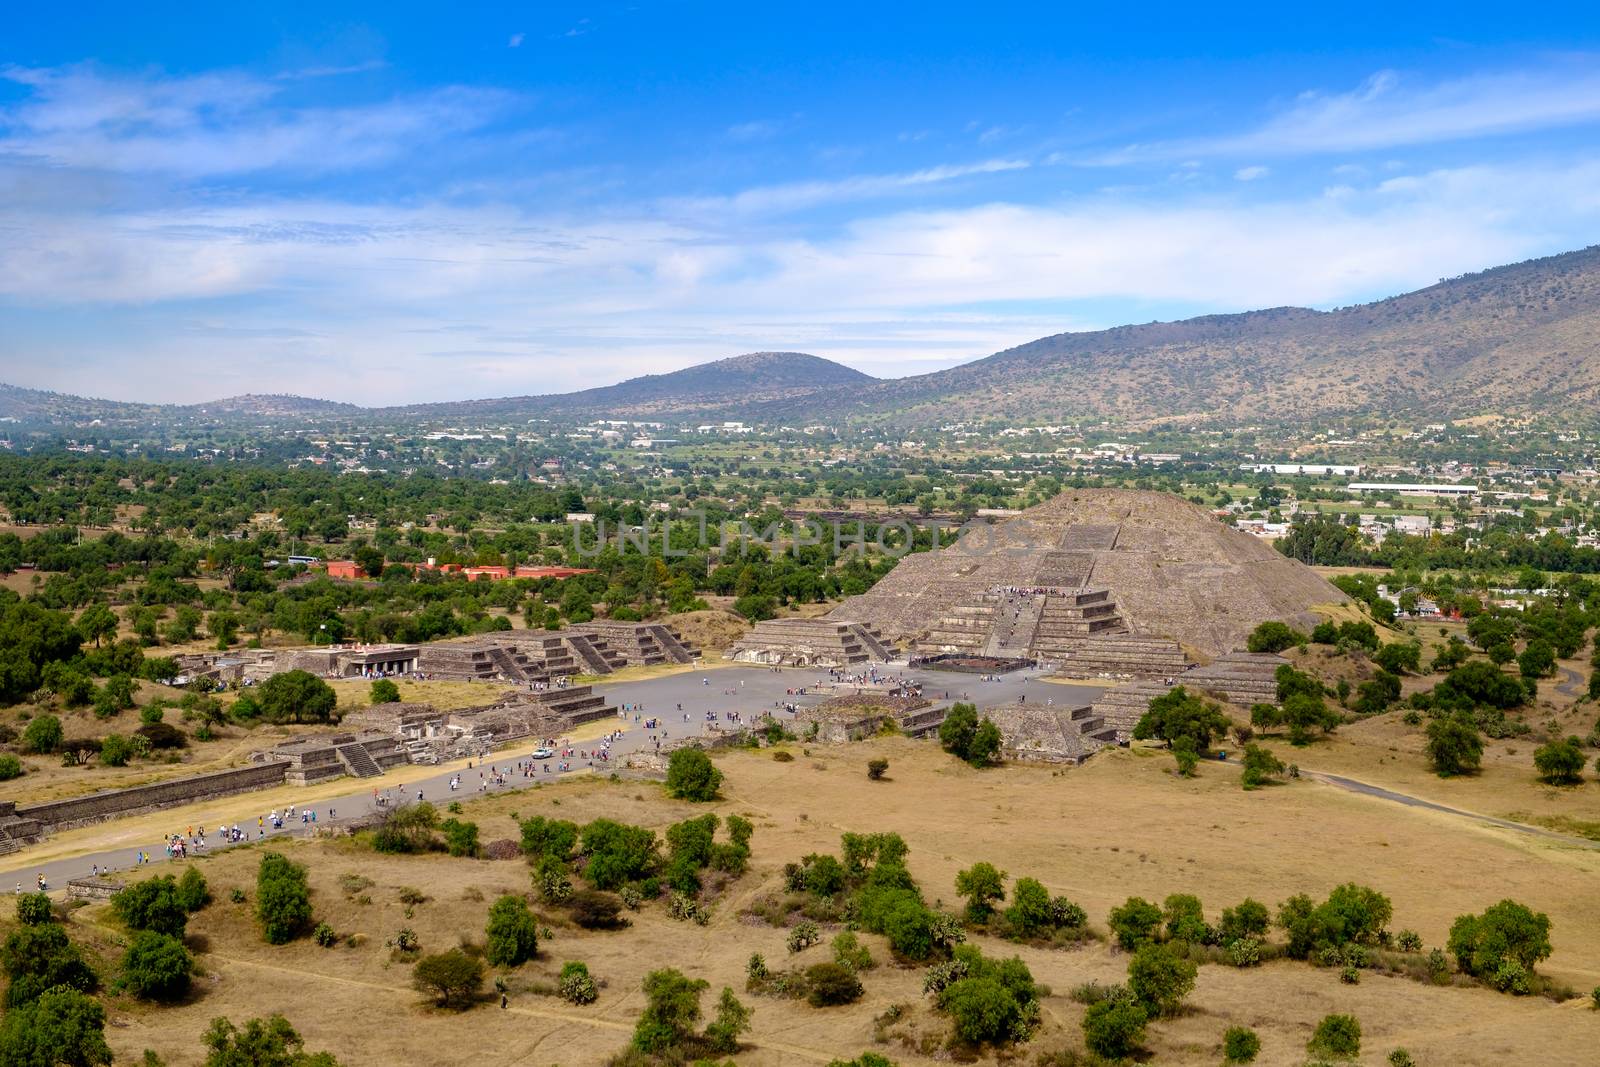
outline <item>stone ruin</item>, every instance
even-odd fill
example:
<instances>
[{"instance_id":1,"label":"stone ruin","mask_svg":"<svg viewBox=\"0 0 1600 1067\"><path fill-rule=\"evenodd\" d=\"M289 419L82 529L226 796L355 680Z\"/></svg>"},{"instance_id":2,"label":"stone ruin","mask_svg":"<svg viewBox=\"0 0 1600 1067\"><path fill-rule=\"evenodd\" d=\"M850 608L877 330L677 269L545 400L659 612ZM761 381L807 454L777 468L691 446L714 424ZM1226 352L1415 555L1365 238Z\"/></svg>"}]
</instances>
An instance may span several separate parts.
<instances>
[{"instance_id":1,"label":"stone ruin","mask_svg":"<svg viewBox=\"0 0 1600 1067\"><path fill-rule=\"evenodd\" d=\"M883 639L875 625L848 620L788 618L762 621L730 647L729 657L740 662L796 667L848 668L874 661L887 662L894 658L895 650Z\"/></svg>"},{"instance_id":2,"label":"stone ruin","mask_svg":"<svg viewBox=\"0 0 1600 1067\"><path fill-rule=\"evenodd\" d=\"M556 685L536 691L510 690L492 704L446 711L434 710L430 705L393 703L373 705L351 713L343 722L395 740L408 762L429 764L474 755L506 742L530 737L539 739L564 736L579 724L615 716L618 710L587 686Z\"/></svg>"},{"instance_id":3,"label":"stone ruin","mask_svg":"<svg viewBox=\"0 0 1600 1067\"><path fill-rule=\"evenodd\" d=\"M1258 703L1277 703L1276 670L1289 661L1275 654L1236 652L1219 657L1210 664L1164 678L1146 678L1108 689L1092 705L1094 713L1115 729L1119 740L1127 740L1152 699L1164 695L1180 684L1189 692L1212 697L1242 708Z\"/></svg>"},{"instance_id":4,"label":"stone ruin","mask_svg":"<svg viewBox=\"0 0 1600 1067\"><path fill-rule=\"evenodd\" d=\"M1066 706L1014 703L986 709L981 714L995 723L1002 736L1001 754L1004 759L1017 761L1077 764L1102 747L1118 744L1117 731L1088 705Z\"/></svg>"},{"instance_id":5,"label":"stone ruin","mask_svg":"<svg viewBox=\"0 0 1600 1067\"><path fill-rule=\"evenodd\" d=\"M876 734L888 723L908 736L920 737L936 731L944 719L946 708L934 708L930 700L920 696L897 696L884 693L863 693L833 697L814 706L800 708L795 714L794 729L800 734L824 743L839 743L867 738Z\"/></svg>"},{"instance_id":6,"label":"stone ruin","mask_svg":"<svg viewBox=\"0 0 1600 1067\"><path fill-rule=\"evenodd\" d=\"M409 763L407 751L395 735L378 732L365 732L360 734L348 733L300 738L280 744L260 755L265 759L282 761L286 764L284 778L288 784L305 785L346 775L358 778L378 777L391 768Z\"/></svg>"},{"instance_id":7,"label":"stone ruin","mask_svg":"<svg viewBox=\"0 0 1600 1067\"><path fill-rule=\"evenodd\" d=\"M1185 662L1205 661L1240 648L1255 625L1273 619L1313 624L1313 606L1345 601L1344 595L1306 567L1251 536L1224 525L1205 510L1169 494L1121 489L1078 489L996 524L969 526L954 546L907 556L867 593L848 599L829 619L874 619L890 639L913 639L919 651L971 651L1065 663L1080 655L1082 665L1120 661L1114 673L1130 677L1168 674L1174 650L1185 653ZM1165 644L1135 646L1132 637Z\"/></svg>"}]
</instances>

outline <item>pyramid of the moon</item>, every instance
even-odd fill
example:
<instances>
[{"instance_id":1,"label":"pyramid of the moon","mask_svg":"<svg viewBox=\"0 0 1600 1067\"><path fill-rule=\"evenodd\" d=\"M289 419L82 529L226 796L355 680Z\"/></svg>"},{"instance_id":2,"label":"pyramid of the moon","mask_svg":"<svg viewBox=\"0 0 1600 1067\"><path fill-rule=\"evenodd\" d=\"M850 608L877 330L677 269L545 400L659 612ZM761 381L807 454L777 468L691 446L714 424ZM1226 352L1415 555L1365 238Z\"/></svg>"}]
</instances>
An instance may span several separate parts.
<instances>
[{"instance_id":1,"label":"pyramid of the moon","mask_svg":"<svg viewBox=\"0 0 1600 1067\"><path fill-rule=\"evenodd\" d=\"M1307 627L1315 622L1312 606L1345 601L1344 595L1307 567L1278 553L1269 544L1221 523L1210 512L1170 494L1122 489L1077 489L998 523L969 527L955 544L940 550L909 555L867 593L847 599L830 617L875 623L889 639L911 638L923 649L1053 657L1057 649L1109 646L1118 634L1124 644L1146 638L1178 642L1185 650L1210 658L1244 647L1246 636L1262 621L1281 620Z\"/></svg>"}]
</instances>

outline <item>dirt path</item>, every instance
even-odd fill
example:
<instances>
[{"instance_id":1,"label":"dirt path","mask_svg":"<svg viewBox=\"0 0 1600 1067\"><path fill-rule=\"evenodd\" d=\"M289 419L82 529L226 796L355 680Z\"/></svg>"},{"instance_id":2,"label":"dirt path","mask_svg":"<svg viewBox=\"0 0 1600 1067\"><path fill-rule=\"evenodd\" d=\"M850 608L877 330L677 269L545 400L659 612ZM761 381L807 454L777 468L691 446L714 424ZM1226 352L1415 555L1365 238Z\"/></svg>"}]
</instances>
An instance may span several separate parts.
<instances>
[{"instance_id":1,"label":"dirt path","mask_svg":"<svg viewBox=\"0 0 1600 1067\"><path fill-rule=\"evenodd\" d=\"M1557 669L1561 679L1556 686L1556 691L1575 702L1585 696L1584 681L1583 676L1575 669L1557 664Z\"/></svg>"},{"instance_id":2,"label":"dirt path","mask_svg":"<svg viewBox=\"0 0 1600 1067\"><path fill-rule=\"evenodd\" d=\"M1358 794L1401 804L1405 806L1433 811L1471 820L1496 827L1547 839L1563 844L1592 849L1600 849L1600 843L1526 824L1451 807L1346 777L1324 772L1302 770L1303 776Z\"/></svg>"},{"instance_id":3,"label":"dirt path","mask_svg":"<svg viewBox=\"0 0 1600 1067\"><path fill-rule=\"evenodd\" d=\"M206 951L204 957L247 968L256 968L293 976L411 997L416 995L411 986L398 986L328 974L318 971L269 963ZM634 1030L634 1023L572 1012L511 1005L504 1009L507 1013L629 1034ZM749 1048L775 1051L810 1062L827 1063L836 1057L820 1050L768 1040L752 1040L748 1038L741 1043Z\"/></svg>"}]
</instances>

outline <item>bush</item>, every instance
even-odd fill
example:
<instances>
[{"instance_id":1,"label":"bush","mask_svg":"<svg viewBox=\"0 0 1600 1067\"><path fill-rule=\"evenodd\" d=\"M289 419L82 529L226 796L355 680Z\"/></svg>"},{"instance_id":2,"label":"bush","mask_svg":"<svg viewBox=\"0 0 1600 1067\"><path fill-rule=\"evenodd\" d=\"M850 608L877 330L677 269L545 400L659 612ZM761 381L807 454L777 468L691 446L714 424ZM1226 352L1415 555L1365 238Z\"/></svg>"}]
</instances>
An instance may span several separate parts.
<instances>
[{"instance_id":1,"label":"bush","mask_svg":"<svg viewBox=\"0 0 1600 1067\"><path fill-rule=\"evenodd\" d=\"M96 1067L112 1063L112 1054L104 1039L105 1010L98 1001L73 988L53 988L8 1012L0 1023L0 1063L31 1067L54 1067L57 1063Z\"/></svg>"},{"instance_id":2,"label":"bush","mask_svg":"<svg viewBox=\"0 0 1600 1067\"><path fill-rule=\"evenodd\" d=\"M325 681L304 670L292 670L271 676L256 689L255 702L264 721L275 724L308 722L313 723L336 720L337 694Z\"/></svg>"},{"instance_id":3,"label":"bush","mask_svg":"<svg viewBox=\"0 0 1600 1067\"><path fill-rule=\"evenodd\" d=\"M775 762L786 763L794 761L794 755L788 751L780 749L773 752L772 758Z\"/></svg>"},{"instance_id":4,"label":"bush","mask_svg":"<svg viewBox=\"0 0 1600 1067\"><path fill-rule=\"evenodd\" d=\"M1451 777L1475 772L1481 764L1483 745L1476 726L1470 716L1459 713L1434 720L1427 728L1426 748L1434 769L1440 777Z\"/></svg>"},{"instance_id":5,"label":"bush","mask_svg":"<svg viewBox=\"0 0 1600 1067\"><path fill-rule=\"evenodd\" d=\"M1260 1041L1256 1033L1251 1029L1244 1027L1230 1027L1225 1033L1223 1039L1223 1052L1226 1061L1231 1064L1240 1064L1253 1062L1259 1053Z\"/></svg>"},{"instance_id":6,"label":"bush","mask_svg":"<svg viewBox=\"0 0 1600 1067\"><path fill-rule=\"evenodd\" d=\"M46 892L26 893L17 898L16 916L19 922L26 926L35 926L56 921L52 903Z\"/></svg>"},{"instance_id":7,"label":"bush","mask_svg":"<svg viewBox=\"0 0 1600 1067\"><path fill-rule=\"evenodd\" d=\"M169 875L155 877L130 885L116 893L111 899L112 913L132 931L152 931L180 939L184 936L188 917L188 910L181 901L175 879Z\"/></svg>"},{"instance_id":8,"label":"bush","mask_svg":"<svg viewBox=\"0 0 1600 1067\"><path fill-rule=\"evenodd\" d=\"M84 992L93 992L97 986L97 979L75 946L71 944L63 927L54 921L15 929L0 947L0 961L8 980L5 996L6 1007L14 1009L31 1001L56 986L65 986Z\"/></svg>"},{"instance_id":9,"label":"bush","mask_svg":"<svg viewBox=\"0 0 1600 1067\"><path fill-rule=\"evenodd\" d=\"M480 992L485 975L483 962L457 949L453 949L446 952L422 957L417 962L413 971L413 984L420 991L432 994L439 1006L459 1010L469 1007Z\"/></svg>"},{"instance_id":10,"label":"bush","mask_svg":"<svg viewBox=\"0 0 1600 1067\"><path fill-rule=\"evenodd\" d=\"M538 945L538 923L521 897L508 894L500 897L490 909L486 931L487 941L486 958L492 966L515 967L536 956Z\"/></svg>"},{"instance_id":11,"label":"bush","mask_svg":"<svg viewBox=\"0 0 1600 1067\"><path fill-rule=\"evenodd\" d=\"M958 872L955 879L956 892L967 898L966 915L967 921L974 923L985 923L994 912L993 904L1005 896L1004 884L1007 874L986 862L980 862L967 869Z\"/></svg>"},{"instance_id":12,"label":"bush","mask_svg":"<svg viewBox=\"0 0 1600 1067\"><path fill-rule=\"evenodd\" d=\"M435 844L434 832L439 825L437 810L428 802L401 804L385 812L372 836L372 846L377 851L388 854L411 854L427 851Z\"/></svg>"},{"instance_id":13,"label":"bush","mask_svg":"<svg viewBox=\"0 0 1600 1067\"><path fill-rule=\"evenodd\" d=\"M1421 937L1415 930L1405 929L1396 934L1395 945L1401 952L1420 952L1423 944Z\"/></svg>"},{"instance_id":14,"label":"bush","mask_svg":"<svg viewBox=\"0 0 1600 1067\"><path fill-rule=\"evenodd\" d=\"M1572 736L1564 740L1554 740L1538 748L1534 755L1534 761L1543 782L1556 785L1572 785L1582 781L1582 774L1587 758L1579 738Z\"/></svg>"},{"instance_id":15,"label":"bush","mask_svg":"<svg viewBox=\"0 0 1600 1067\"><path fill-rule=\"evenodd\" d=\"M249 1019L242 1031L225 1018L215 1018L202 1041L211 1052L205 1061L206 1067L337 1067L337 1061L327 1052L310 1054L303 1052L303 1040L283 1016L274 1014L266 1020Z\"/></svg>"},{"instance_id":16,"label":"bush","mask_svg":"<svg viewBox=\"0 0 1600 1067\"><path fill-rule=\"evenodd\" d=\"M26 751L38 754L52 754L58 751L64 739L64 733L59 719L53 715L45 714L36 717L29 722L22 735L22 743Z\"/></svg>"},{"instance_id":17,"label":"bush","mask_svg":"<svg viewBox=\"0 0 1600 1067\"><path fill-rule=\"evenodd\" d=\"M853 972L859 972L871 969L876 966L868 948L862 944L854 933L847 931L837 934L832 943L835 962Z\"/></svg>"},{"instance_id":18,"label":"bush","mask_svg":"<svg viewBox=\"0 0 1600 1067\"><path fill-rule=\"evenodd\" d=\"M1387 1058L1387 1063L1392 1067L1416 1067L1415 1061L1406 1049L1402 1048L1393 1049Z\"/></svg>"},{"instance_id":19,"label":"bush","mask_svg":"<svg viewBox=\"0 0 1600 1067\"><path fill-rule=\"evenodd\" d=\"M1235 907L1224 909L1217 933L1217 941L1225 947L1240 939L1264 937L1270 927L1271 917L1268 908L1263 904L1251 898L1247 898Z\"/></svg>"},{"instance_id":20,"label":"bush","mask_svg":"<svg viewBox=\"0 0 1600 1067\"><path fill-rule=\"evenodd\" d=\"M476 823L450 818L441 823L440 828L445 837L447 851L450 856L476 858L481 852L479 841L479 829Z\"/></svg>"},{"instance_id":21,"label":"bush","mask_svg":"<svg viewBox=\"0 0 1600 1067\"><path fill-rule=\"evenodd\" d=\"M19 758L15 754L5 753L0 755L0 781L8 781L22 776L26 772Z\"/></svg>"},{"instance_id":22,"label":"bush","mask_svg":"<svg viewBox=\"0 0 1600 1067\"><path fill-rule=\"evenodd\" d=\"M369 701L374 704L399 702L401 698L397 685L391 680L384 678L374 679L371 684L369 692Z\"/></svg>"},{"instance_id":23,"label":"bush","mask_svg":"<svg viewBox=\"0 0 1600 1067\"><path fill-rule=\"evenodd\" d=\"M122 985L140 999L170 1001L181 999L189 990L194 959L179 939L152 930L143 930L134 937L123 958Z\"/></svg>"},{"instance_id":24,"label":"bush","mask_svg":"<svg viewBox=\"0 0 1600 1067\"><path fill-rule=\"evenodd\" d=\"M1342 1014L1329 1014L1320 1021L1306 1047L1314 1055L1334 1059L1355 1059L1360 1055L1361 1029L1358 1021L1354 1016Z\"/></svg>"},{"instance_id":25,"label":"bush","mask_svg":"<svg viewBox=\"0 0 1600 1067\"><path fill-rule=\"evenodd\" d=\"M975 704L958 702L951 706L939 728L938 735L942 748L975 767L984 767L993 762L999 751L1001 740L997 727L985 716L980 722Z\"/></svg>"},{"instance_id":26,"label":"bush","mask_svg":"<svg viewBox=\"0 0 1600 1067\"><path fill-rule=\"evenodd\" d=\"M576 1005L585 1005L594 1002L598 997L597 986L586 965L578 961L569 961L564 963L558 978L558 996Z\"/></svg>"},{"instance_id":27,"label":"bush","mask_svg":"<svg viewBox=\"0 0 1600 1067\"><path fill-rule=\"evenodd\" d=\"M1163 902L1167 940L1192 943L1198 945L1207 943L1211 938L1211 930L1205 921L1202 904L1198 898L1190 894L1172 894Z\"/></svg>"},{"instance_id":28,"label":"bush","mask_svg":"<svg viewBox=\"0 0 1600 1067\"><path fill-rule=\"evenodd\" d=\"M1306 640L1306 636L1281 621L1267 621L1258 625L1247 637L1247 651L1254 653L1276 653L1288 648L1302 645Z\"/></svg>"},{"instance_id":29,"label":"bush","mask_svg":"<svg viewBox=\"0 0 1600 1067\"><path fill-rule=\"evenodd\" d=\"M584 929L613 929L626 924L620 917L622 903L619 898L611 894L595 890L582 890L572 894L568 902L570 914L575 923Z\"/></svg>"},{"instance_id":30,"label":"bush","mask_svg":"<svg viewBox=\"0 0 1600 1067\"><path fill-rule=\"evenodd\" d=\"M100 763L105 766L116 767L125 766L135 755L134 746L128 738L119 734L113 733L108 735L101 741L99 756Z\"/></svg>"},{"instance_id":31,"label":"bush","mask_svg":"<svg viewBox=\"0 0 1600 1067\"><path fill-rule=\"evenodd\" d=\"M1549 937L1551 922L1544 913L1535 913L1515 901L1502 900L1479 915L1462 915L1451 926L1447 947L1463 972L1486 981L1503 991L1519 993L1527 991L1527 979L1537 963L1550 955L1552 949Z\"/></svg>"},{"instance_id":32,"label":"bush","mask_svg":"<svg viewBox=\"0 0 1600 1067\"><path fill-rule=\"evenodd\" d=\"M867 764L867 775L870 780L877 781L882 780L889 767L889 761L885 758L871 758Z\"/></svg>"},{"instance_id":33,"label":"bush","mask_svg":"<svg viewBox=\"0 0 1600 1067\"><path fill-rule=\"evenodd\" d=\"M187 746L187 738L180 729L162 722L142 725L135 733L135 737L143 738L152 750L163 750L183 748Z\"/></svg>"},{"instance_id":34,"label":"bush","mask_svg":"<svg viewBox=\"0 0 1600 1067\"><path fill-rule=\"evenodd\" d=\"M594 888L602 890L614 889L645 878L653 872L658 860L654 832L646 828L631 826L606 819L596 819L584 827L582 833L583 850L589 855L582 873Z\"/></svg>"},{"instance_id":35,"label":"bush","mask_svg":"<svg viewBox=\"0 0 1600 1067\"><path fill-rule=\"evenodd\" d=\"M262 928L264 939L270 944L284 944L300 935L310 923L312 914L305 868L276 852L267 852L262 855L258 866L256 916Z\"/></svg>"},{"instance_id":36,"label":"bush","mask_svg":"<svg viewBox=\"0 0 1600 1067\"><path fill-rule=\"evenodd\" d=\"M1004 917L1014 937L1034 938L1057 924L1048 892L1040 882L1032 878L1019 878L1013 888L1012 905L1005 910Z\"/></svg>"},{"instance_id":37,"label":"bush","mask_svg":"<svg viewBox=\"0 0 1600 1067\"><path fill-rule=\"evenodd\" d=\"M1128 988L1151 1018L1174 1015L1184 999L1193 990L1198 967L1166 945L1144 944L1136 951L1129 965L1128 976Z\"/></svg>"},{"instance_id":38,"label":"bush","mask_svg":"<svg viewBox=\"0 0 1600 1067\"><path fill-rule=\"evenodd\" d=\"M789 932L786 941L786 948L791 953L798 953L820 942L820 932L815 922L807 920L799 923Z\"/></svg>"},{"instance_id":39,"label":"bush","mask_svg":"<svg viewBox=\"0 0 1600 1067\"><path fill-rule=\"evenodd\" d=\"M650 972L643 982L647 1003L638 1021L632 1040L632 1048L647 1054L673 1053L693 1038L693 1028L701 1014L699 1002L701 992L709 985L702 979L691 979L675 969L668 968Z\"/></svg>"},{"instance_id":40,"label":"bush","mask_svg":"<svg viewBox=\"0 0 1600 1067\"><path fill-rule=\"evenodd\" d=\"M192 913L202 910L211 902L212 897L205 876L196 867L188 867L176 883L177 900L186 912Z\"/></svg>"},{"instance_id":41,"label":"bush","mask_svg":"<svg viewBox=\"0 0 1600 1067\"><path fill-rule=\"evenodd\" d=\"M1086 1011L1082 1022L1085 1044L1092 1054L1110 1060L1123 1060L1137 1052L1148 1021L1145 1010L1125 987L1115 987L1110 995L1090 1005Z\"/></svg>"},{"instance_id":42,"label":"bush","mask_svg":"<svg viewBox=\"0 0 1600 1067\"><path fill-rule=\"evenodd\" d=\"M824 962L813 965L805 971L805 976L808 989L807 1000L814 1007L824 1007L853 1003L863 995L863 986L852 970L833 962Z\"/></svg>"},{"instance_id":43,"label":"bush","mask_svg":"<svg viewBox=\"0 0 1600 1067\"><path fill-rule=\"evenodd\" d=\"M1108 918L1108 923L1122 948L1130 951L1147 942L1153 941L1163 921L1161 909L1157 905L1137 897L1130 897L1124 904L1112 910Z\"/></svg>"},{"instance_id":44,"label":"bush","mask_svg":"<svg viewBox=\"0 0 1600 1067\"><path fill-rule=\"evenodd\" d=\"M326 922L321 922L315 928L312 935L314 942L321 947L330 948L338 942L338 935L332 926Z\"/></svg>"}]
</instances>

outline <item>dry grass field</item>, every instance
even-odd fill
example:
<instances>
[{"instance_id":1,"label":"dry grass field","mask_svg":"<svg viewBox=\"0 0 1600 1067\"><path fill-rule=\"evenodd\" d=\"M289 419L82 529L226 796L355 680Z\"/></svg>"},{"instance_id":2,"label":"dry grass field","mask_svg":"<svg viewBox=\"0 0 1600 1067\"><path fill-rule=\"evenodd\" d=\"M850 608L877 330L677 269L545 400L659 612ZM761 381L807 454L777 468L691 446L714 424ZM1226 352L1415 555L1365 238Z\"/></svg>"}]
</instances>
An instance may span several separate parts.
<instances>
[{"instance_id":1,"label":"dry grass field","mask_svg":"<svg viewBox=\"0 0 1600 1067\"><path fill-rule=\"evenodd\" d=\"M424 1006L384 944L404 925L417 931L425 953L483 938L484 917L496 894L531 888L524 862L377 856L345 838L303 841L285 847L310 869L315 915L358 943L323 950L307 939L277 949L261 943L246 906L228 902L233 886L253 896L256 849L222 853L201 862L218 900L189 926L205 972L190 1003L158 1010L113 996L107 1035L121 1062L151 1047L173 1066L200 1063L199 1035L213 1017L284 1013L315 1048L333 1050L346 1065L453 1065L481 1058L510 1064L598 1064L623 1047L643 1004L639 981L648 969L671 965L711 983L705 1006L728 984L755 1010L742 1065L820 1063L874 1048L905 1065L945 1061L937 1043L946 1026L920 994L922 970L894 965L881 938L863 935L880 966L865 974L866 998L849 1007L825 1009L744 994L744 963L752 951L786 967L785 932L740 915L749 902L781 889L781 865L814 851L838 851L840 832L894 830L910 844L909 866L929 899L952 903L954 873L980 859L1083 904L1096 928L1127 895L1198 894L1211 918L1248 895L1274 905L1295 892L1321 895L1342 881L1359 880L1391 896L1395 929L1415 928L1429 946L1442 944L1453 917L1510 896L1551 915L1555 953L1540 969L1584 992L1600 982L1600 927L1593 914L1600 854L1359 796L1306 780L1245 794L1232 767L1203 764L1196 780L1176 779L1167 755L1144 749L1107 753L1075 771L1015 765L978 772L927 744L887 737L863 744L813 749L788 764L745 750L720 756L726 798L707 808L667 799L653 782L589 778L463 803L485 840L517 836L512 812L585 821L602 815L657 828L708 809L754 821L752 869L721 892L709 927L671 921L658 903L646 905L626 931L580 932L554 912L538 960L512 973L509 1009L488 1002L459 1016ZM1258 1028L1266 1064L1303 1063L1305 1041L1321 1015L1349 1011L1362 1021L1366 1064L1403 1045L1423 1064L1592 1064L1600 1017L1585 1006L1366 974L1359 985L1342 985L1334 970L1284 962L1248 970L1206 965L1184 1015L1152 1025L1146 1043L1157 1063L1216 1064L1222 1030L1233 1024ZM1128 958L1099 940L1077 949L1020 948L984 941L986 953L1019 953L1052 992L1043 1002L1043 1026L1020 1056L1082 1046L1071 988L1087 980L1120 981ZM581 1009L533 991L569 959L582 959L605 985L598 1003ZM104 905L75 912L73 934L115 954ZM893 1003L910 1007L874 1046L874 1020ZM1338 744L1302 750L1303 765L1337 762ZM864 761L878 754L891 760L888 781L868 781ZM406 885L428 895L408 919L397 894ZM825 944L792 959L805 965L828 957ZM374 883L351 893L339 883L348 874ZM1492 770L1477 784L1498 789Z\"/></svg>"}]
</instances>

